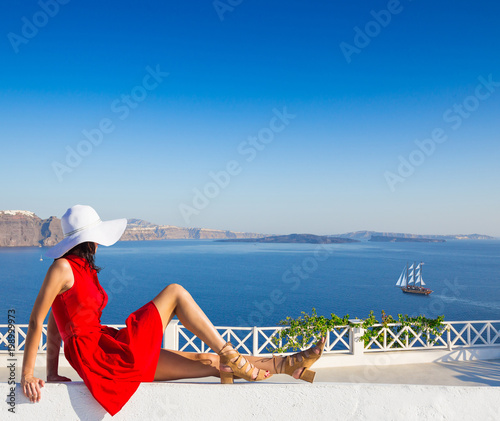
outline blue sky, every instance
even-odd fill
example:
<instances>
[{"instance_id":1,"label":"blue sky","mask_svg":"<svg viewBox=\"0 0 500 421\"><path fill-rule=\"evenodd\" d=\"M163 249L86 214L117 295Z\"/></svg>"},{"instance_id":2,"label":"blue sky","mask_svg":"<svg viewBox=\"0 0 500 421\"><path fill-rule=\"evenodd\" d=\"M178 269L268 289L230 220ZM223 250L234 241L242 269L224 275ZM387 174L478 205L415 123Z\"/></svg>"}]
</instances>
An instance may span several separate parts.
<instances>
[{"instance_id":1,"label":"blue sky","mask_svg":"<svg viewBox=\"0 0 500 421\"><path fill-rule=\"evenodd\" d=\"M500 6L493 2L368 1L298 2L231 1L158 2L41 0L2 4L0 58L0 95L2 140L0 209L27 209L42 217L61 216L68 207L77 203L93 205L103 218L134 217L161 224L271 233L308 232L318 234L331 234L363 229L431 234L482 233L500 237L499 155L500 63L498 18ZM91 144L84 132L94 136Z\"/></svg>"}]
</instances>

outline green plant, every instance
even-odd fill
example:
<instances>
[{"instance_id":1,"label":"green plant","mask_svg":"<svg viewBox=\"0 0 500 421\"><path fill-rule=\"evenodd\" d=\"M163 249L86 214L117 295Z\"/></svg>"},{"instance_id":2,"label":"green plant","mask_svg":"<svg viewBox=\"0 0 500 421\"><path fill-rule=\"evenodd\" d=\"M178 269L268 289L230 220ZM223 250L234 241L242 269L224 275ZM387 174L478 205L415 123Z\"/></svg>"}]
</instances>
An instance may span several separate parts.
<instances>
[{"instance_id":1,"label":"green plant","mask_svg":"<svg viewBox=\"0 0 500 421\"><path fill-rule=\"evenodd\" d=\"M444 314L434 319L426 318L423 314L416 317L411 317L407 315L398 314L398 319L396 320L390 315L386 315L382 309L382 322L377 321L371 310L369 318L363 321L362 326L365 333L360 337L364 342L366 348L374 337L381 345L387 340L393 343L391 348L402 348L406 343L408 344L418 335L424 333L427 344L433 345L436 342L437 338L441 336L444 331ZM398 336L403 345L393 338ZM389 335L387 331L391 331L393 335ZM378 323L382 326L373 326Z\"/></svg>"},{"instance_id":2,"label":"green plant","mask_svg":"<svg viewBox=\"0 0 500 421\"><path fill-rule=\"evenodd\" d=\"M343 318L332 313L330 318L318 316L315 307L310 315L304 312L296 319L289 317L279 322L279 326L286 326L277 333L272 339L273 347L269 351L275 353L283 353L306 348L321 337L326 336L327 332L335 329L340 332L345 326L364 328L364 333L361 337L366 347L374 337L381 344L386 340L392 341L392 335L387 334L388 329L396 336L400 334L399 341L410 341L422 332L425 334L427 343L434 344L444 331L444 316L440 316L435 319L431 319L424 316L411 317L407 315L398 314L398 320L382 311L381 323L376 319L372 310L366 319L357 321L350 321L348 313ZM402 348L401 344L395 341L390 348ZM407 330L410 325L413 332Z\"/></svg>"},{"instance_id":3,"label":"green plant","mask_svg":"<svg viewBox=\"0 0 500 421\"><path fill-rule=\"evenodd\" d=\"M332 313L330 319L323 316L318 316L314 307L311 315L301 311L301 316L295 319L289 317L279 322L279 326L287 326L281 330L273 337L272 341L275 348L267 350L277 353L283 353L288 351L301 349L307 347L311 342L320 338L326 336L327 332L336 329L340 330L341 327L349 324L349 315L346 315L342 318ZM283 340L285 340L285 344L283 346Z\"/></svg>"}]
</instances>

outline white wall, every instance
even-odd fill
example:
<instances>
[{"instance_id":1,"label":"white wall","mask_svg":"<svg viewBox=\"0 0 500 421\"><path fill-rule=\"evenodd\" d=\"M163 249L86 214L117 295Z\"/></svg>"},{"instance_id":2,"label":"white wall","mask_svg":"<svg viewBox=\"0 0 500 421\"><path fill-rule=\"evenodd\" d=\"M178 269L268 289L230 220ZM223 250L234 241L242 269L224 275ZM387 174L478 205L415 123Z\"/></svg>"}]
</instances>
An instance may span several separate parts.
<instances>
[{"instance_id":1,"label":"white wall","mask_svg":"<svg viewBox=\"0 0 500 421\"><path fill-rule=\"evenodd\" d=\"M0 393L2 400L0 420L82 420L86 421L101 420L208 420L300 420L403 420L407 421L442 420L500 420L500 388L478 387L404 385L348 384L318 383L313 384L299 383L290 384L238 382L234 385L174 383L143 383L125 407L114 417L109 416L92 397L83 383L59 384L45 384L41 403L32 404L22 395L18 384L16 392L17 398L16 415L11 417L7 410L6 398L9 386L5 383L0 383Z\"/></svg>"},{"instance_id":2,"label":"white wall","mask_svg":"<svg viewBox=\"0 0 500 421\"><path fill-rule=\"evenodd\" d=\"M370 366L375 365L379 366L392 365L458 361L487 360L500 359L500 346L493 346L458 348L451 350L441 349L431 350L433 349L401 351L390 351L368 352L355 354L345 353L325 353L322 357L314 366L318 368L360 366ZM0 354L0 367L7 367L9 358L15 358L19 367L21 366L23 358L23 352L18 352L12 357L5 353ZM36 361L36 367L45 367L46 363L46 353L38 353ZM59 367L70 367L69 363L66 359L63 353L60 353ZM1 376L0 381L4 381Z\"/></svg>"}]
</instances>

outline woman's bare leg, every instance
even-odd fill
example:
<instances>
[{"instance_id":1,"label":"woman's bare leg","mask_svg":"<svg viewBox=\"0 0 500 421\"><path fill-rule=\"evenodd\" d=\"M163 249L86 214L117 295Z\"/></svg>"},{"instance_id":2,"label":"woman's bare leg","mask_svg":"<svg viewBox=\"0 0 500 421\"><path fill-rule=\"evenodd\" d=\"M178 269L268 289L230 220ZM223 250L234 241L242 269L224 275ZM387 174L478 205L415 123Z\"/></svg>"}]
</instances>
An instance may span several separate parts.
<instances>
[{"instance_id":1,"label":"woman's bare leg","mask_svg":"<svg viewBox=\"0 0 500 421\"><path fill-rule=\"evenodd\" d=\"M160 314L164 330L174 315L178 317L180 322L213 350L218 353L226 343L207 317L188 292L181 286L177 284L170 284L159 293L153 300ZM162 350L160 354L155 380L166 380L212 376L218 376L219 370L231 371L227 366L220 366L218 356L211 354L201 354ZM258 375L258 369L266 370L271 374L277 374L285 358L278 357L276 362L271 358L244 356L248 361L256 367L253 372L253 379ZM298 378L303 369L299 368L293 374L293 378ZM320 353L315 346L310 352Z\"/></svg>"},{"instance_id":2,"label":"woman's bare leg","mask_svg":"<svg viewBox=\"0 0 500 421\"><path fill-rule=\"evenodd\" d=\"M177 284L170 284L159 293L153 300L160 314L164 330L174 315L178 317L183 326L193 333L210 347L214 352L219 352L225 344L225 342L208 318L191 296L183 287Z\"/></svg>"},{"instance_id":3,"label":"woman's bare leg","mask_svg":"<svg viewBox=\"0 0 500 421\"><path fill-rule=\"evenodd\" d=\"M218 355L210 353L202 353L186 352L162 349L160 355L155 375L155 380L159 381L174 380L188 378L211 377L209 376L219 377L220 360ZM258 368L270 371L273 375L276 373L272 358L264 358L244 355L247 360Z\"/></svg>"},{"instance_id":4,"label":"woman's bare leg","mask_svg":"<svg viewBox=\"0 0 500 421\"><path fill-rule=\"evenodd\" d=\"M161 381L174 380L186 378L194 378L214 376L215 377L220 377L219 371L220 365L219 356L215 354L186 352L162 349L160 355L155 375L155 381ZM246 359L257 368L269 371L272 374L276 374L280 371L281 365L285 362L285 358L277 356L275 365L273 358L250 356L245 355ZM299 378L303 368L299 368L292 374L295 379ZM320 353L317 348L312 348L310 352Z\"/></svg>"},{"instance_id":5,"label":"woman's bare leg","mask_svg":"<svg viewBox=\"0 0 500 421\"><path fill-rule=\"evenodd\" d=\"M205 314L186 290L181 286L177 284L170 284L159 293L153 300L158 310L161 317L164 330L174 315L177 315L180 321L189 331L193 333L218 354L226 343ZM170 361L179 360L169 354L164 353L160 356L161 364L157 370L160 371L159 377L169 376L164 373L172 373L174 368L167 365L171 365ZM184 356L184 360L185 364L180 363L182 368L198 372L198 368ZM224 366L218 366L219 370L231 371L230 367ZM258 372L258 368L254 368L252 377L256 379ZM185 374L177 378L190 378ZM199 369L204 373L203 369Z\"/></svg>"},{"instance_id":6,"label":"woman's bare leg","mask_svg":"<svg viewBox=\"0 0 500 421\"><path fill-rule=\"evenodd\" d=\"M194 378L214 376L219 377L218 365L219 357L214 354L191 353L161 349L154 380L159 381L174 380L188 378Z\"/></svg>"}]
</instances>

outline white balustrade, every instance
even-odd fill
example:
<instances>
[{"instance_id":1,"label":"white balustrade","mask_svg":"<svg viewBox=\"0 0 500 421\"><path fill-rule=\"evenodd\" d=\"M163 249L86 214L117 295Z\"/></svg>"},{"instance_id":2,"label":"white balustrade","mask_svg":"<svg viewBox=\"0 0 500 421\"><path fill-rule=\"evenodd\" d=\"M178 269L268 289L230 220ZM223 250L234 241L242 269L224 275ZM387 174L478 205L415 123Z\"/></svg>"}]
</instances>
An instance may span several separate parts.
<instances>
[{"instance_id":1,"label":"white balustrade","mask_svg":"<svg viewBox=\"0 0 500 421\"><path fill-rule=\"evenodd\" d=\"M452 350L457 348L478 347L500 347L500 320L493 321L462 321L444 322L439 335L433 335L420 331L413 326L405 326L401 328L399 323L394 323L384 326L380 324L374 325L369 329L380 329L377 336L372 336L365 344L363 338L364 330L359 321L359 327L339 326L328 332L325 353L337 353L358 355L364 353L390 351L439 349ZM225 340L231 342L240 353L248 355L259 355L264 356L271 355L276 346L273 340L284 327L231 327L224 326L216 328ZM163 348L193 352L212 352L209 347L176 320L172 320L165 331L163 344ZM7 354L11 351L18 353L23 351L28 327L28 324L17 324L13 332L9 331L8 325L2 324L0 328L0 354ZM47 328L44 324L39 347L39 353L46 353ZM116 328L122 328L126 325L110 325ZM283 346L282 339L278 345Z\"/></svg>"}]
</instances>

